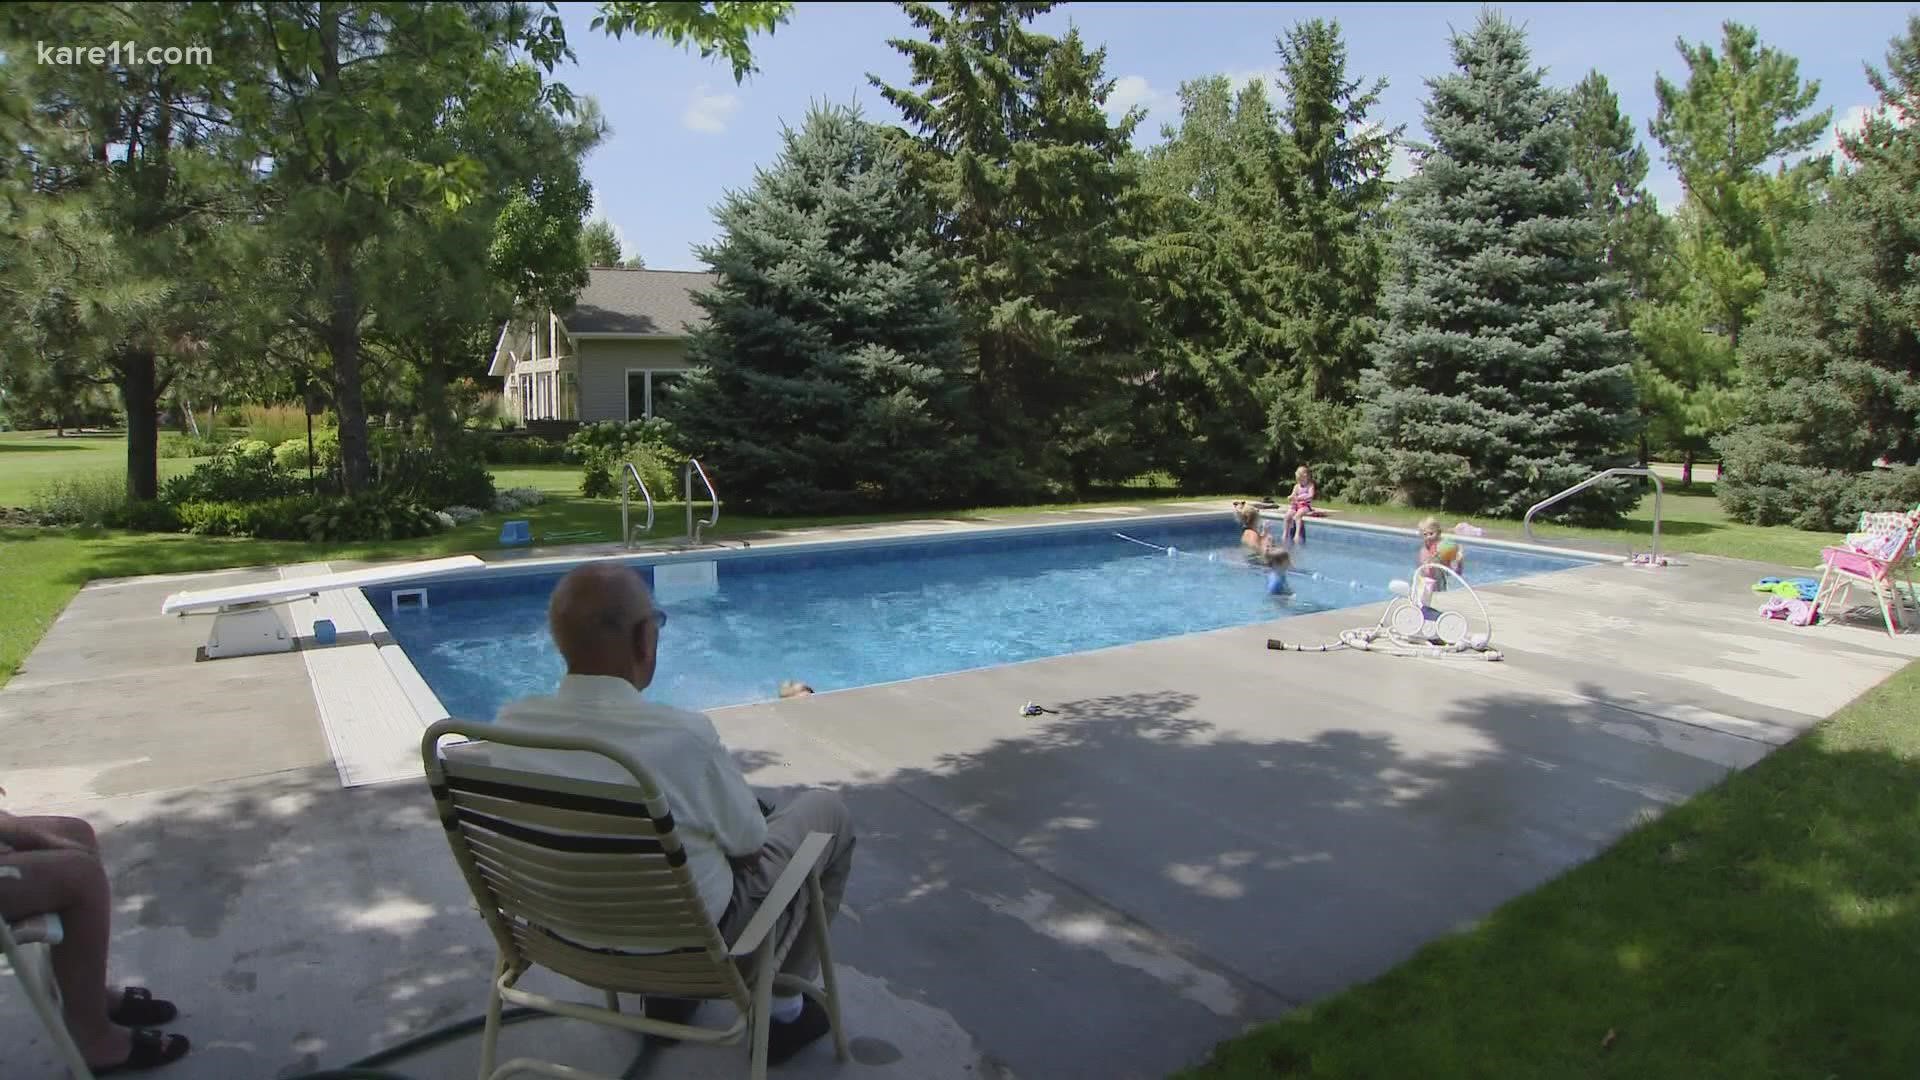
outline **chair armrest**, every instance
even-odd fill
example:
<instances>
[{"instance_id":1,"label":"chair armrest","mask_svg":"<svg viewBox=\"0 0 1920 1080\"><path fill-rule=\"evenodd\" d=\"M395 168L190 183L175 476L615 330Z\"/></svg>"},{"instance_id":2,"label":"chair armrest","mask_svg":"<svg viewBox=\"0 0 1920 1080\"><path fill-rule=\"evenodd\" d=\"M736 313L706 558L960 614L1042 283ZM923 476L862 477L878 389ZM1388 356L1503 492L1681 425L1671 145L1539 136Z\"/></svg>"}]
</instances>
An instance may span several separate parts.
<instances>
[{"instance_id":1,"label":"chair armrest","mask_svg":"<svg viewBox=\"0 0 1920 1080\"><path fill-rule=\"evenodd\" d=\"M807 835L739 936L730 946L730 956L741 959L753 954L776 925L780 916L790 905L812 872L832 838L831 834L815 832Z\"/></svg>"}]
</instances>

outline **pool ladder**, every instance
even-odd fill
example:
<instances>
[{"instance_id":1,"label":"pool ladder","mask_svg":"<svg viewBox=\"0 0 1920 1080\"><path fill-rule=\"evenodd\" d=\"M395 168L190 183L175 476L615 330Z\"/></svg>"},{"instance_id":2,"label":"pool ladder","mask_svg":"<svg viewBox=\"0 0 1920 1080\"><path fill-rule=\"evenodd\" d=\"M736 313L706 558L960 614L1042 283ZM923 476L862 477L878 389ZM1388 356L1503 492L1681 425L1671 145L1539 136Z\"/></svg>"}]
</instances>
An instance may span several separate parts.
<instances>
[{"instance_id":1,"label":"pool ladder","mask_svg":"<svg viewBox=\"0 0 1920 1080\"><path fill-rule=\"evenodd\" d=\"M685 543L691 546L700 546L702 530L713 527L719 520L721 501L702 465L690 457L684 470L684 491L687 513L687 532ZM633 547L636 536L651 533L655 522L656 510L652 495L632 462L626 462L622 478L621 501L621 541L628 550ZM693 479L697 475L706 490L711 505L710 516L696 520L693 505ZM637 489L643 497L646 509L646 522L636 530L632 525L630 501L632 492Z\"/></svg>"},{"instance_id":2,"label":"pool ladder","mask_svg":"<svg viewBox=\"0 0 1920 1080\"><path fill-rule=\"evenodd\" d=\"M1570 497L1602 481L1618 476L1641 476L1651 479L1655 488L1655 501L1652 525L1651 548L1647 561L1659 566L1659 548L1663 486L1661 478L1650 468L1623 468L1607 469L1530 507L1523 516L1523 531L1529 541L1536 540L1532 531L1532 520L1539 511Z\"/></svg>"}]
</instances>

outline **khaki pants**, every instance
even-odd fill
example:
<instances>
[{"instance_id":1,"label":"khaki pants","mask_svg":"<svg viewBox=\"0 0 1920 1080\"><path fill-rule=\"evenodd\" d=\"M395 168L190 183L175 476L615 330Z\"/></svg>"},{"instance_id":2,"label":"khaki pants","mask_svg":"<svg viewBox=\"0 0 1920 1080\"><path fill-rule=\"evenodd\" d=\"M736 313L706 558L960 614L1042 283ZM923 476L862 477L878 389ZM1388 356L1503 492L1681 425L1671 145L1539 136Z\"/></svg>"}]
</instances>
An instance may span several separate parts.
<instances>
[{"instance_id":1,"label":"khaki pants","mask_svg":"<svg viewBox=\"0 0 1920 1080\"><path fill-rule=\"evenodd\" d=\"M735 869L732 898L718 925L724 939L732 941L746 926L807 835L816 831L833 836L818 864L828 921L838 913L850 869L855 840L850 814L838 794L822 790L808 790L780 806L767 818L767 837L756 866L747 870ZM811 927L802 928L780 971L812 981L818 976L818 957ZM794 919L810 917L804 890L800 899L781 919L774 936L784 936Z\"/></svg>"}]
</instances>

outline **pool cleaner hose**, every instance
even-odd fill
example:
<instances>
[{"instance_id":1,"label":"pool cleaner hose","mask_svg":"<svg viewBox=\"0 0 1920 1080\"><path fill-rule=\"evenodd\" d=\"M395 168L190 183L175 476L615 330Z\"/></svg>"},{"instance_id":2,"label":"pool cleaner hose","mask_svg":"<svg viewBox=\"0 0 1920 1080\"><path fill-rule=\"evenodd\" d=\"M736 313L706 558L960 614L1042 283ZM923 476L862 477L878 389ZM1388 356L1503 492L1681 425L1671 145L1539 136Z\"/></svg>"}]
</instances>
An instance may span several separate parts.
<instances>
[{"instance_id":1,"label":"pool cleaner hose","mask_svg":"<svg viewBox=\"0 0 1920 1080\"><path fill-rule=\"evenodd\" d=\"M1456 612L1439 613L1415 603L1406 595L1399 596L1389 603L1376 625L1342 631L1337 641L1320 644L1298 644L1270 638L1267 643L1268 650L1290 652L1328 652L1346 649L1385 653L1398 656L1501 661L1504 656L1491 646L1493 622L1484 602L1463 577L1446 565L1435 563L1426 568L1442 571L1469 594L1479 612L1482 630L1474 631L1469 618Z\"/></svg>"},{"instance_id":2,"label":"pool cleaner hose","mask_svg":"<svg viewBox=\"0 0 1920 1080\"><path fill-rule=\"evenodd\" d=\"M482 1030L486 1024L484 1014L426 1032L363 1058L342 1068L279 1077L278 1080L417 1080L405 1074L386 1070L385 1065ZM560 1015L529 1008L517 1007L504 1010L500 1019L503 1027L524 1021L546 1017L556 1018ZM645 1059L643 1050L629 1065L622 1076L634 1076Z\"/></svg>"}]
</instances>

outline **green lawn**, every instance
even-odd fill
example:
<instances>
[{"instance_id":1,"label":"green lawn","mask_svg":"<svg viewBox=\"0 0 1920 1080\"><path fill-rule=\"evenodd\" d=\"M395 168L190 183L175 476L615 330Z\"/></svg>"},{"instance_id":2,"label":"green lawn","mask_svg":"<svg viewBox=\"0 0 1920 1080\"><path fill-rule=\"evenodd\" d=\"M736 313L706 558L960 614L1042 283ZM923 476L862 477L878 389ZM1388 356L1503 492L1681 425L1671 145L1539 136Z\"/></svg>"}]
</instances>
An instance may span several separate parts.
<instances>
[{"instance_id":1,"label":"green lawn","mask_svg":"<svg viewBox=\"0 0 1920 1080\"><path fill-rule=\"evenodd\" d=\"M1838 542L1840 534L1809 532L1790 528L1753 526L1729 521L1716 500L1712 483L1697 483L1683 492L1676 481L1669 483L1661 507L1661 554L1685 553L1742 559L1804 569L1817 563L1820 547ZM1575 538L1613 542L1643 552L1649 548L1653 515L1653 499L1650 492L1634 513L1617 528L1577 528L1553 524L1546 516L1536 519L1535 536L1543 543L1559 538ZM1364 519L1409 526L1425 515L1423 511L1332 502L1325 505ZM1519 523L1469 519L1487 528L1491 534L1521 538ZM1457 516L1439 515L1449 529L1461 518Z\"/></svg>"},{"instance_id":2,"label":"green lawn","mask_svg":"<svg viewBox=\"0 0 1920 1080\"><path fill-rule=\"evenodd\" d=\"M1920 719L1920 665L1913 665L1772 756L1633 833L1596 859L1506 906L1469 931L1432 943L1395 971L1227 1043L1185 1080L1292 1078L1616 1077L1637 1080L1920 1077Z\"/></svg>"},{"instance_id":3,"label":"green lawn","mask_svg":"<svg viewBox=\"0 0 1920 1080\"><path fill-rule=\"evenodd\" d=\"M123 433L90 433L57 437L51 432L0 432L0 507L30 507L35 493L52 480L90 474L125 476L125 438ZM188 470L199 461L192 459L165 459L158 462L161 479Z\"/></svg>"}]
</instances>

